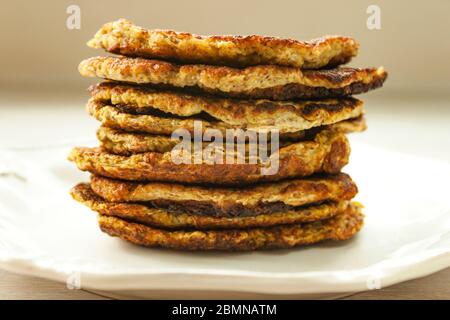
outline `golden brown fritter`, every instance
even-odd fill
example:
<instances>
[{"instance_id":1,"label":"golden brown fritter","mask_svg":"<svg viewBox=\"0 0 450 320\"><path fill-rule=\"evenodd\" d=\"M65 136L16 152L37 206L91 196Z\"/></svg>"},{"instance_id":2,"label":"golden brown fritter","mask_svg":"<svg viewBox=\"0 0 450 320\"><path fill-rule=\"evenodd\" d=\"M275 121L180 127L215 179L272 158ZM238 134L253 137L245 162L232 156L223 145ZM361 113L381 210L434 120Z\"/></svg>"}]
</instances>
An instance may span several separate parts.
<instances>
[{"instance_id":1,"label":"golden brown fritter","mask_svg":"<svg viewBox=\"0 0 450 320\"><path fill-rule=\"evenodd\" d=\"M297 246L311 244L327 240L333 240L340 241L350 239L360 230L363 224L363 217L360 204L352 203L344 212L329 219L300 224L286 225L262 228L237 229L225 230L181 230L171 231L152 227L132 222L112 216L100 215L98 219L101 230L108 234L136 244L151 247L160 247L183 250L210 250L233 251L248 251L260 249L272 249L291 248Z\"/></svg>"},{"instance_id":2,"label":"golden brown fritter","mask_svg":"<svg viewBox=\"0 0 450 320\"><path fill-rule=\"evenodd\" d=\"M352 98L330 99L318 101L296 101L242 100L219 98L208 96L194 95L180 92L155 90L148 88L110 82L104 82L90 88L93 101L102 101L107 105L117 105L121 107L126 106L126 111L133 114L154 116L156 111L163 112L165 116L191 117L195 116L200 117L206 115L212 117L211 122L215 123L222 122L220 126L225 127L239 128L256 131L278 129L280 133L289 132L294 132L318 126L336 123L347 119L359 117L365 112L362 101Z\"/></svg>"},{"instance_id":3,"label":"golden brown fritter","mask_svg":"<svg viewBox=\"0 0 450 320\"><path fill-rule=\"evenodd\" d=\"M135 153L156 152L169 152L179 143L179 139L173 139L169 136L153 134L149 134L136 132L129 132L118 130L103 126L97 130L97 137L100 143L101 149L110 153L122 155L130 155ZM353 119L346 120L334 124L296 132L292 133L285 133L280 135L280 147L307 139L312 136L317 132L321 130L333 130L337 132L345 133L360 132L366 130L366 123L364 117L360 117ZM147 128L144 119L140 128L145 128L152 132L152 128ZM131 126L127 126L125 121L120 123L128 130L134 128ZM113 121L107 121L108 125L117 126ZM205 148L210 144L204 141L203 148ZM156 128L164 128L161 125ZM245 148L248 150L248 143ZM139 122L135 119L135 123ZM222 144L224 150L225 148Z\"/></svg>"},{"instance_id":4,"label":"golden brown fritter","mask_svg":"<svg viewBox=\"0 0 450 320\"><path fill-rule=\"evenodd\" d=\"M315 69L327 66L333 66L346 63L357 54L359 45L353 39L340 36L328 36L305 42L296 40L254 35L248 36L202 36L168 30L150 30L139 27L124 19L104 24L87 45L93 48L102 48L109 52L129 56L136 56L166 60L175 60L180 62L240 66L245 66L263 64L273 64Z\"/></svg>"},{"instance_id":5,"label":"golden brown fritter","mask_svg":"<svg viewBox=\"0 0 450 320\"><path fill-rule=\"evenodd\" d=\"M324 175L249 186L242 188L237 187L233 188L207 187L169 183L151 182L143 183L112 179L94 175L91 178L91 187L93 191L104 199L111 202L145 202L145 204L175 212L217 216L248 216L287 210L292 210L296 207L326 201L335 201L350 200L357 194L357 188L355 184L347 174L342 173L335 175Z\"/></svg>"},{"instance_id":6,"label":"golden brown fritter","mask_svg":"<svg viewBox=\"0 0 450 320\"><path fill-rule=\"evenodd\" d=\"M286 100L302 98L323 98L348 96L364 92L381 86L388 75L383 68L341 68L321 70L302 70L298 68L267 65L254 66L241 69L206 65L178 65L173 63L157 60L150 60L139 58L115 57L94 57L82 61L78 68L81 75L89 77L99 77L105 79L141 84L162 85L175 87L196 89L229 97L249 98L254 99L259 98L275 100Z\"/></svg>"},{"instance_id":7,"label":"golden brown fritter","mask_svg":"<svg viewBox=\"0 0 450 320\"><path fill-rule=\"evenodd\" d=\"M197 165L194 158L198 155L188 153L190 163L174 164L173 152L161 153L152 152L123 156L103 152L97 148L86 148L78 147L73 149L69 156L69 160L74 161L80 170L112 178L143 181L165 181L185 183L205 183L230 185L254 183L260 181L275 181L287 178L307 176L321 172L334 174L339 172L348 162L350 147L347 139L344 134L328 130L324 130L316 135L315 140L296 143L280 148L278 152L270 156L268 161L256 163L213 163L205 161ZM278 170L272 175L263 174L269 168L275 168L278 161Z\"/></svg>"},{"instance_id":8,"label":"golden brown fritter","mask_svg":"<svg viewBox=\"0 0 450 320\"><path fill-rule=\"evenodd\" d=\"M304 129L296 129L303 127L300 123L292 122L288 126L279 123L272 125L263 125L259 126L255 124L251 127L245 127L246 124L242 127L238 125L231 125L225 122L213 119L207 119L195 116L189 117L182 117L170 116L161 113L157 114L134 114L128 112L121 107L117 107L106 104L103 102L90 99L86 106L87 112L101 122L103 126L133 132L143 132L155 134L170 135L176 130L182 128L192 133L194 132L194 123L201 121L201 129L203 133L207 129L220 130L224 135L227 129L241 129L249 131L262 132L270 130L279 130L281 139L284 135L289 136L293 133L295 135ZM350 119L344 120L331 124L339 127L343 121L353 121L354 117ZM359 109L342 116L345 118L350 115L360 113ZM365 112L361 109L361 113ZM275 119L278 116L274 115Z\"/></svg>"},{"instance_id":9,"label":"golden brown fritter","mask_svg":"<svg viewBox=\"0 0 450 320\"><path fill-rule=\"evenodd\" d=\"M263 227L287 224L292 224L315 221L330 218L344 211L349 206L349 201L331 202L316 205L297 207L281 211L276 211L269 213L262 213L255 216L233 217L217 217L205 215L193 214L186 212L173 212L169 210L153 207L147 203L143 204L135 203L121 203L107 202L93 192L89 185L81 183L76 186L71 190L71 194L74 199L84 204L93 210L103 215L114 216L150 226L168 229L239 229L255 227Z\"/></svg>"}]
</instances>

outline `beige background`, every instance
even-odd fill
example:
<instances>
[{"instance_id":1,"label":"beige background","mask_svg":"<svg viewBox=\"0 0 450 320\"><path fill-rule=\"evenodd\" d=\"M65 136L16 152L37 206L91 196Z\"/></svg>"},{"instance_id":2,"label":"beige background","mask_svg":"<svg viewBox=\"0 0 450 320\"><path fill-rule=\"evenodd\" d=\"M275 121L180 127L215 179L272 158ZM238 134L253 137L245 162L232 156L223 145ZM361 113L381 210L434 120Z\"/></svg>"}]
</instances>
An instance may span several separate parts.
<instances>
[{"instance_id":1,"label":"beige background","mask_svg":"<svg viewBox=\"0 0 450 320\"><path fill-rule=\"evenodd\" d=\"M103 54L103 51L86 48L85 43L103 23L122 17L128 18L137 24L151 28L167 28L201 34L264 34L305 40L325 34L340 34L354 37L361 43L360 56L351 63L356 66L370 66L383 65L390 71L390 77L384 93L401 90L419 90L450 90L450 24L449 19L450 1L442 0L416 1L394 1L356 0L352 1L238 0L216 1L200 0L184 1L166 0L162 1L114 0L30 1L2 1L0 13L0 34L2 39L0 85L26 84L32 86L38 85L65 87L78 90L91 82L80 77L76 70L79 61L86 57ZM369 31L366 26L367 6L374 3L381 7L382 29ZM66 25L66 7L74 3L81 7L81 30L67 30Z\"/></svg>"}]
</instances>

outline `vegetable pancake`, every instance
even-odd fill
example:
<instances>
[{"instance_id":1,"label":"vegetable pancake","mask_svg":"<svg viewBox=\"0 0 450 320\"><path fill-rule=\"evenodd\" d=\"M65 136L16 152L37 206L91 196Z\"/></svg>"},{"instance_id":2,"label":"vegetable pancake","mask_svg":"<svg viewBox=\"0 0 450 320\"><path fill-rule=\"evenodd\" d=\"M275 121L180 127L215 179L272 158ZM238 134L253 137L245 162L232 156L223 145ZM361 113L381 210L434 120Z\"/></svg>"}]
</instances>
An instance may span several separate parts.
<instances>
[{"instance_id":1,"label":"vegetable pancake","mask_svg":"<svg viewBox=\"0 0 450 320\"><path fill-rule=\"evenodd\" d=\"M149 204L129 203L121 203L107 202L93 192L89 185L81 183L74 187L71 192L74 199L84 204L93 210L103 215L115 216L128 220L151 226L167 229L225 229L259 227L263 227L287 224L291 224L314 221L330 218L344 211L348 207L349 201L332 202L332 201L316 205L301 206L279 211L275 211L268 213L262 213L254 216L232 217L219 217L197 214L192 214L188 212L180 212L176 213L169 210L153 207Z\"/></svg>"},{"instance_id":2,"label":"vegetable pancake","mask_svg":"<svg viewBox=\"0 0 450 320\"><path fill-rule=\"evenodd\" d=\"M361 93L381 87L387 76L387 72L381 67L377 68L358 68L342 67L334 69L314 70L302 70L298 68L267 65L260 65L241 69L206 65L180 65L165 61L123 57L93 57L80 62L78 69L82 76L100 78L144 85L159 85L198 90L223 96L256 99L287 100L296 99L343 97Z\"/></svg>"},{"instance_id":3,"label":"vegetable pancake","mask_svg":"<svg viewBox=\"0 0 450 320\"><path fill-rule=\"evenodd\" d=\"M245 66L261 64L274 64L314 69L333 66L346 63L357 54L359 45L351 38L339 36L327 36L309 41L301 41L256 35L246 36L202 36L168 30L149 30L135 25L124 19L104 24L88 43L91 48L102 48L109 52L129 56L136 56L166 60L175 60L181 62L241 66Z\"/></svg>"},{"instance_id":4,"label":"vegetable pancake","mask_svg":"<svg viewBox=\"0 0 450 320\"><path fill-rule=\"evenodd\" d=\"M263 228L235 229L227 230L181 230L171 231L152 227L132 222L113 216L99 215L98 220L100 228L104 232L135 244L151 247L159 247L183 250L210 250L233 251L247 251L261 249L272 249L291 248L297 246L311 244L327 240L340 241L350 239L360 230L363 224L363 216L360 205L353 203L343 212L329 219L300 224L285 225Z\"/></svg>"},{"instance_id":5,"label":"vegetable pancake","mask_svg":"<svg viewBox=\"0 0 450 320\"><path fill-rule=\"evenodd\" d=\"M135 154L128 156L122 156L109 153L96 148L89 148L77 147L72 150L69 156L69 160L74 161L77 166L81 170L108 177L127 180L148 181L163 181L200 184L204 183L229 185L244 184L266 181L276 181L288 178L302 177L321 172L334 174L339 172L348 162L350 151L349 143L344 134L330 130L323 130L316 135L314 139L295 143L279 148L279 151L272 154L264 161L259 161L254 163L246 162L240 163L223 161L223 163L209 162L210 158L197 157L197 154L186 151L161 153L157 152L151 152ZM177 158L181 158L185 155L189 162L176 162ZM273 174L267 174L270 169L277 169ZM219 154L222 158L227 156L226 152L225 155Z\"/></svg>"},{"instance_id":6,"label":"vegetable pancake","mask_svg":"<svg viewBox=\"0 0 450 320\"><path fill-rule=\"evenodd\" d=\"M239 128L256 131L278 129L280 133L301 131L314 127L337 123L341 121L359 117L364 114L364 107L362 101L352 98L328 99L317 101L272 101L263 99L259 100L239 100L189 94L177 91L164 91L111 82L104 82L90 88L92 98L89 102L88 110L92 110L91 114L102 119L114 117L112 111L110 117L99 116L101 107L115 106L122 113L130 113L129 119L139 119L147 124L146 128L150 128L150 123L155 123L155 119L159 117L164 124L160 126L156 124L154 130L162 130L167 127L166 133L176 124L185 128L190 129L194 120L204 121L206 127L223 128Z\"/></svg>"},{"instance_id":7,"label":"vegetable pancake","mask_svg":"<svg viewBox=\"0 0 450 320\"><path fill-rule=\"evenodd\" d=\"M340 173L336 175L321 175L299 179L287 180L279 182L265 183L242 188L238 187L230 188L176 184L172 183L150 182L143 183L112 179L94 175L91 178L91 188L99 196L109 202L139 202L152 207L161 208L180 213L189 213L213 216L252 216L260 214L293 209L300 206L327 201L335 201L350 200L357 194L357 187L348 174Z\"/></svg>"}]
</instances>

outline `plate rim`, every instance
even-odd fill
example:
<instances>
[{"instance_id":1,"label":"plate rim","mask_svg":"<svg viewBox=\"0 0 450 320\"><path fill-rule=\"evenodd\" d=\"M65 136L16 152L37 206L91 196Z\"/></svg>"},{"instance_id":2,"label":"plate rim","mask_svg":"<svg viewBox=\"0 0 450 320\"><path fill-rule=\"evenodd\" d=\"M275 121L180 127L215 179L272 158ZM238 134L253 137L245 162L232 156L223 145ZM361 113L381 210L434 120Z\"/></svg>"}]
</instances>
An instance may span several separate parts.
<instances>
[{"instance_id":1,"label":"plate rim","mask_svg":"<svg viewBox=\"0 0 450 320\"><path fill-rule=\"evenodd\" d=\"M222 291L236 291L248 293L255 293L279 295L288 294L323 294L365 291L378 288L374 282L375 288L368 287L368 281L379 281L382 288L406 281L422 277L444 269L450 267L450 249L445 248L423 251L418 255L410 255L383 261L390 261L391 265L384 268L382 273L377 273L376 265L356 270L348 270L312 272L293 272L278 274L271 272L225 271L221 270L206 272L202 271L172 272L157 270L150 272L106 272L80 271L81 281L81 288L110 291L125 290L137 291L144 290L161 290L180 289L180 280L184 281L181 289L195 291L199 290ZM0 258L0 268L15 273L43 278L65 283L73 273L68 269L77 270L67 262L65 270L52 266L48 266L48 257L31 258L15 257ZM410 259L406 264L404 261L406 256Z\"/></svg>"}]
</instances>

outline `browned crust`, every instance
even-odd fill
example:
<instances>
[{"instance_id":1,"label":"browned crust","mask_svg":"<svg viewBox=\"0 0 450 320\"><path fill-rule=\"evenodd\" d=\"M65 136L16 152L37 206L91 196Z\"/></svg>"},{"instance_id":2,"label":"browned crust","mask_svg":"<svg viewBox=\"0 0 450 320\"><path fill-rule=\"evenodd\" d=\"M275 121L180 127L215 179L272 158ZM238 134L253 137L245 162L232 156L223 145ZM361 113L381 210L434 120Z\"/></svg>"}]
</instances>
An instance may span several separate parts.
<instances>
[{"instance_id":1,"label":"browned crust","mask_svg":"<svg viewBox=\"0 0 450 320\"><path fill-rule=\"evenodd\" d=\"M326 98L347 96L367 91L381 86L388 75L383 68L367 68L363 69L343 67L334 69L316 70L302 70L298 68L274 66L270 65L248 67L241 69L203 65L179 65L164 61L122 57L94 57L82 61L78 68L81 75L89 77L99 77L105 79L132 83L169 86L183 88L199 89L203 91L226 96L255 99L287 100L302 98Z\"/></svg>"},{"instance_id":2,"label":"browned crust","mask_svg":"<svg viewBox=\"0 0 450 320\"><path fill-rule=\"evenodd\" d=\"M212 117L211 121L219 123L221 127L230 127L256 131L278 129L281 133L288 132L294 132L358 117L365 113L362 101L352 98L348 98L305 101L294 101L246 100L227 99L214 97L206 95L195 95L181 92L156 90L150 88L110 82L104 82L90 88L92 99L90 104L100 104L118 106L126 106L126 112L138 115L149 115L154 117L156 111L161 112L167 117L199 117L207 115ZM88 109L98 108L93 106Z\"/></svg>"},{"instance_id":3,"label":"browned crust","mask_svg":"<svg viewBox=\"0 0 450 320\"><path fill-rule=\"evenodd\" d=\"M273 64L315 69L327 66L333 66L346 63L357 54L359 44L350 38L341 36L327 36L309 41L302 41L257 35L243 36L201 36L183 32L177 32L170 30L149 30L135 25L124 19L119 19L119 20L104 24L87 45L93 48L102 48L109 52L127 56L179 61L185 63L200 63L221 65L242 66L265 64Z\"/></svg>"},{"instance_id":4,"label":"browned crust","mask_svg":"<svg viewBox=\"0 0 450 320\"><path fill-rule=\"evenodd\" d=\"M262 169L270 166L269 162L252 164L247 163L239 164L220 163L210 164L204 163L196 165L192 158L191 164L175 164L172 160L170 152L164 153L157 153L153 152L136 154L127 157L103 152L97 148L87 148L77 147L72 150L69 156L69 160L74 161L80 170L86 171L107 177L127 180L148 181L167 181L185 183L204 183L233 185L251 183L261 181L275 181L287 178L307 176L320 172L336 174L348 163L350 148L346 135L333 131L325 130L318 134L313 141L307 141L296 143L280 148L279 152L270 156L273 165L278 155L279 167L277 173L270 175L262 175Z\"/></svg>"},{"instance_id":5,"label":"browned crust","mask_svg":"<svg viewBox=\"0 0 450 320\"><path fill-rule=\"evenodd\" d=\"M263 228L235 229L227 230L185 230L169 231L127 221L113 216L99 215L98 219L100 228L104 232L135 244L151 247L160 247L181 250L210 250L233 251L248 251L260 249L275 249L288 248L320 242L326 240L340 241L350 239L360 230L363 224L363 216L360 205L353 203L342 213L330 219L300 224L285 225Z\"/></svg>"},{"instance_id":6,"label":"browned crust","mask_svg":"<svg viewBox=\"0 0 450 320\"><path fill-rule=\"evenodd\" d=\"M84 204L93 210L98 212L103 215L115 216L127 220L151 226L169 229L227 229L257 227L264 227L285 224L301 223L326 219L344 211L348 205L349 201L329 202L312 206L297 207L281 211L276 211L269 213L263 213L253 216L216 217L212 216L192 214L188 212L172 212L168 210L153 207L147 204L129 203L119 203L107 202L93 192L89 185L81 183L74 187L71 191L71 195L75 200Z\"/></svg>"},{"instance_id":7,"label":"browned crust","mask_svg":"<svg viewBox=\"0 0 450 320\"><path fill-rule=\"evenodd\" d=\"M244 188L230 188L210 187L154 182L142 183L111 179L95 175L91 177L91 188L98 195L110 202L141 202L147 205L179 213L186 213L215 216L249 216L291 210L299 206L326 201L335 201L350 200L357 194L357 188L355 184L347 174L341 173L339 174L304 178L272 183L261 184Z\"/></svg>"}]
</instances>

